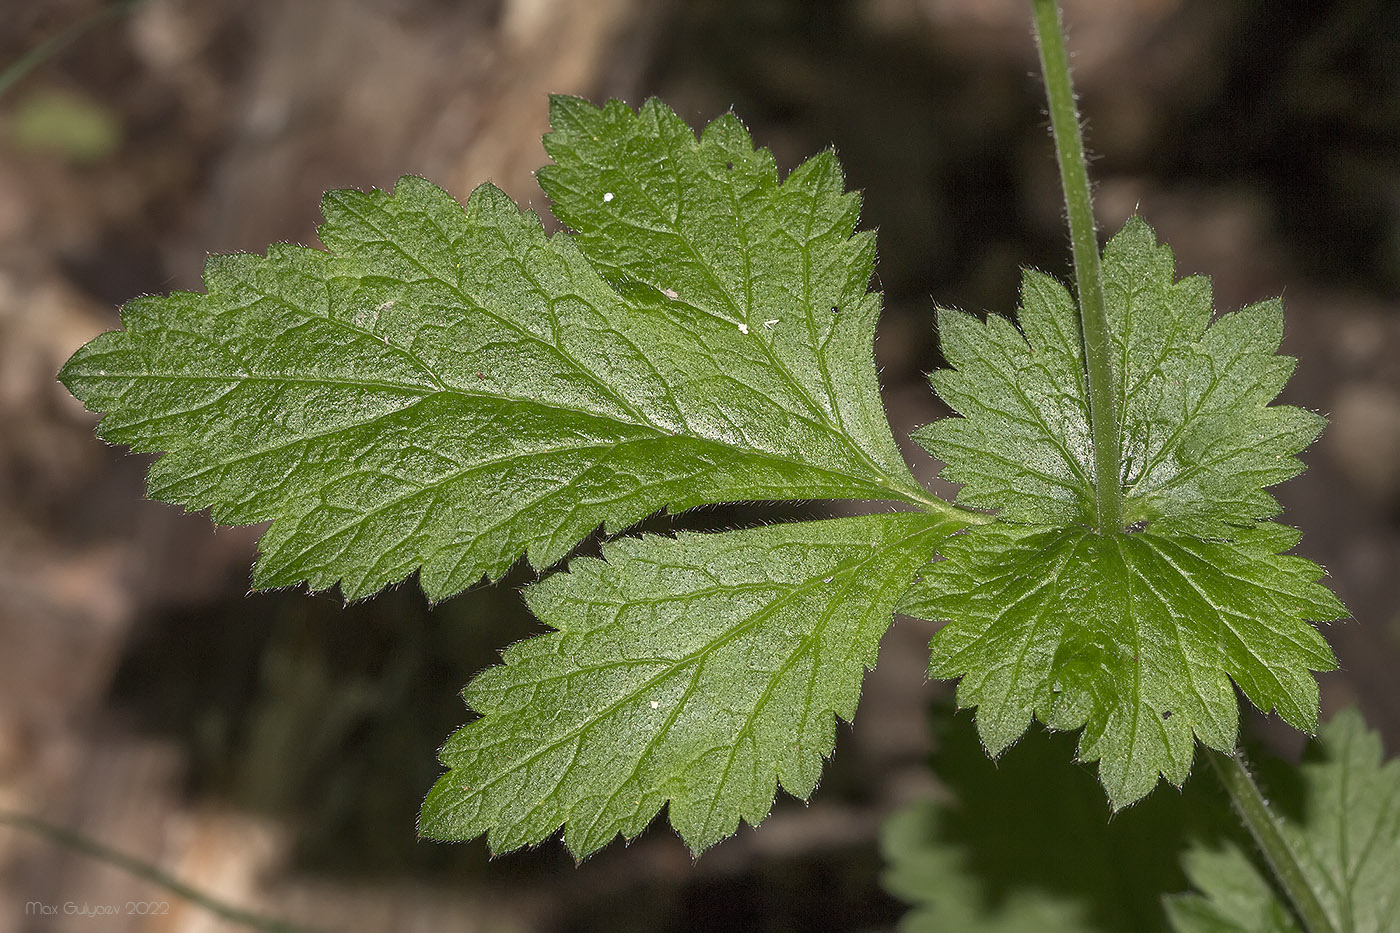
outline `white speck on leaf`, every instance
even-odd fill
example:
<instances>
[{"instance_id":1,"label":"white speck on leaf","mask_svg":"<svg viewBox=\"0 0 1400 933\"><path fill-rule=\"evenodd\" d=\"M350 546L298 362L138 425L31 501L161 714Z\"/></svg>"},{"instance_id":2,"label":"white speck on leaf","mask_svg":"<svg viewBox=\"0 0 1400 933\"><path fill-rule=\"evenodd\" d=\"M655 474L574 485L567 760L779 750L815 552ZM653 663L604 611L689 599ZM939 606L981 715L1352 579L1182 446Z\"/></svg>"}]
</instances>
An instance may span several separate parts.
<instances>
[{"instance_id":1,"label":"white speck on leaf","mask_svg":"<svg viewBox=\"0 0 1400 933\"><path fill-rule=\"evenodd\" d=\"M746 323L741 322L737 324L739 331L743 334L749 334L749 329Z\"/></svg>"},{"instance_id":2,"label":"white speck on leaf","mask_svg":"<svg viewBox=\"0 0 1400 933\"><path fill-rule=\"evenodd\" d=\"M674 300L678 298L678 293L673 289L667 288L662 290L662 294L668 298Z\"/></svg>"},{"instance_id":3,"label":"white speck on leaf","mask_svg":"<svg viewBox=\"0 0 1400 933\"><path fill-rule=\"evenodd\" d=\"M611 192L606 192L603 196L603 200L605 203L609 202L614 199L614 194Z\"/></svg>"},{"instance_id":4,"label":"white speck on leaf","mask_svg":"<svg viewBox=\"0 0 1400 933\"><path fill-rule=\"evenodd\" d=\"M658 701L652 700L654 701L650 701L650 707L654 710L658 709L660 705Z\"/></svg>"}]
</instances>

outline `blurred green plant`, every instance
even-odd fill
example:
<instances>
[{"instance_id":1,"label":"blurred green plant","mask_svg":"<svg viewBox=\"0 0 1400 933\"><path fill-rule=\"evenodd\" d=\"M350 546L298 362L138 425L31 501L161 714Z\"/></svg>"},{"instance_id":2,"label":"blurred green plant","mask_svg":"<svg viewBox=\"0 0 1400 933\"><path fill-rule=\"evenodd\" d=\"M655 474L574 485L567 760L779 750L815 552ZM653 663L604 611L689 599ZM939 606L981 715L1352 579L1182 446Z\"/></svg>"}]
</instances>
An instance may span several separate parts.
<instances>
[{"instance_id":1,"label":"blurred green plant","mask_svg":"<svg viewBox=\"0 0 1400 933\"><path fill-rule=\"evenodd\" d=\"M110 109L84 95L71 91L43 87L25 95L16 104L3 123L5 139L17 150L43 155L53 155L70 162L79 164L101 161L114 153L122 142L122 128L118 115Z\"/></svg>"},{"instance_id":2,"label":"blurred green plant","mask_svg":"<svg viewBox=\"0 0 1400 933\"><path fill-rule=\"evenodd\" d=\"M935 768L951 799L919 801L889 817L882 832L886 890L913 906L899 927L907 933L954 929L968 933L1105 933L1170 930L1180 933L1293 933L1303 928L1240 827L1231 827L1224 798L1212 783L1192 780L1180 795L1158 794L1108 821L1090 774L1068 760L1068 736L1036 732L993 764L977 752L975 734L966 720L935 710ZM1400 758L1383 762L1380 739L1353 709L1336 715L1309 746L1300 773L1278 759L1264 759L1260 770L1281 815L1279 827L1303 865L1333 930L1379 932L1400 929Z\"/></svg>"},{"instance_id":3,"label":"blurred green plant","mask_svg":"<svg viewBox=\"0 0 1400 933\"><path fill-rule=\"evenodd\" d=\"M17 150L55 156L79 164L97 162L113 154L121 144L123 134L119 114L76 90L40 87L26 94L0 122L0 133ZM116 0L101 6L86 17L61 29L0 70L0 99L31 74L89 32L132 11L146 0Z\"/></svg>"},{"instance_id":4,"label":"blurred green plant","mask_svg":"<svg viewBox=\"0 0 1400 933\"><path fill-rule=\"evenodd\" d=\"M881 846L887 864L884 885L892 893L915 907L902 923L905 930L1016 931L1146 931L1166 928L1161 893L1186 888L1179 857L1192 839L1213 839L1231 824L1226 807L1208 781L1190 780L1180 794L1162 792L1112 816L1090 770L1073 760L1073 736L1036 728L994 762L983 754L972 718L939 705L932 710L933 770L946 794L910 805L885 821Z\"/></svg>"}]
</instances>

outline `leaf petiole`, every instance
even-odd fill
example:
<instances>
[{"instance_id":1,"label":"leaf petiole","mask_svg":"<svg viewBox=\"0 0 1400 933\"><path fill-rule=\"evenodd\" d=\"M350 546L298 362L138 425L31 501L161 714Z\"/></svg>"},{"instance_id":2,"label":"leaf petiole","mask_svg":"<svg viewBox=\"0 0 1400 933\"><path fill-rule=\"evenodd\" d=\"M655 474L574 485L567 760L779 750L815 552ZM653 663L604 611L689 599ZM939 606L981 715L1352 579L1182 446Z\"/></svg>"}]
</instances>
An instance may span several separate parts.
<instances>
[{"instance_id":1,"label":"leaf petiole","mask_svg":"<svg viewBox=\"0 0 1400 933\"><path fill-rule=\"evenodd\" d=\"M1121 437L1117 410L1114 403L1114 376L1110 359L1109 333L1084 147L1069 68L1057 0L1033 0L1036 33L1068 218L1080 310L1094 451L1097 530L1102 534L1118 531L1122 525L1122 488L1120 468Z\"/></svg>"},{"instance_id":2,"label":"leaf petiole","mask_svg":"<svg viewBox=\"0 0 1400 933\"><path fill-rule=\"evenodd\" d=\"M1278 823L1249 771L1241 750L1230 755L1208 750L1206 756L1230 798L1234 809L1263 854L1275 879L1281 887L1308 933L1334 933L1334 928L1288 841L1282 834Z\"/></svg>"}]
</instances>

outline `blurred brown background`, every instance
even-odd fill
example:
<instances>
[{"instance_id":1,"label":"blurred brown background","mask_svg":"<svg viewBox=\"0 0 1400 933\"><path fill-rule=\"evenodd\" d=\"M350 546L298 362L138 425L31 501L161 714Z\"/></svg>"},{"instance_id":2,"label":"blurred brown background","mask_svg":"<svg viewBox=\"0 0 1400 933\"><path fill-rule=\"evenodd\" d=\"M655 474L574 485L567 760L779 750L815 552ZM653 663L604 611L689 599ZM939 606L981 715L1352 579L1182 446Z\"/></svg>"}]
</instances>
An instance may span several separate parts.
<instances>
[{"instance_id":1,"label":"blurred brown background","mask_svg":"<svg viewBox=\"0 0 1400 933\"><path fill-rule=\"evenodd\" d=\"M879 283L888 305L877 345L891 416L901 432L941 414L920 374L939 362L930 323L933 299L971 310L1012 310L1020 265L1066 274L1069 257L1024 0L148 0L84 36L0 97L0 806L39 814L151 860L228 899L330 930L875 930L891 928L901 909L878 890L875 833L884 813L929 786L924 704L947 685L924 685L926 626L903 619L893 629L862 706L810 808L784 798L758 833L747 829L694 864L664 824L575 868L557 844L488 862L483 845L420 845L412 832L417 803L437 773L433 750L467 716L455 691L502 646L535 630L515 595L526 573L429 610L412 584L343 611L331 596L244 595L257 530L213 530L205 518L141 499L145 459L95 442L92 418L53 379L63 360L86 339L117 324L118 304L139 294L197 287L205 253L260 249L273 239L313 243L319 193L330 187L388 186L402 172L426 174L462 198L484 179L545 211L535 181L548 92L665 99L696 126L732 106L786 168L833 142L866 204L863 225L880 229ZM1400 751L1400 178L1400 5L1387 1L1065 0L1106 229L1138 209L1177 250L1180 272L1212 275L1220 309L1283 293L1289 317L1285 349L1302 360L1286 398L1329 414L1333 425L1308 455L1310 472L1280 490L1289 521L1306 531L1302 552L1326 565L1357 620L1329 630L1344 669L1322 677L1324 713L1355 702ZM234 929L144 882L0 826L0 931ZM103 6L93 0L0 0L0 67ZM25 918L26 901L120 903L170 899L167 917ZM1251 725L1288 752L1299 740L1256 716ZM911 451L926 479L935 465Z\"/></svg>"}]
</instances>

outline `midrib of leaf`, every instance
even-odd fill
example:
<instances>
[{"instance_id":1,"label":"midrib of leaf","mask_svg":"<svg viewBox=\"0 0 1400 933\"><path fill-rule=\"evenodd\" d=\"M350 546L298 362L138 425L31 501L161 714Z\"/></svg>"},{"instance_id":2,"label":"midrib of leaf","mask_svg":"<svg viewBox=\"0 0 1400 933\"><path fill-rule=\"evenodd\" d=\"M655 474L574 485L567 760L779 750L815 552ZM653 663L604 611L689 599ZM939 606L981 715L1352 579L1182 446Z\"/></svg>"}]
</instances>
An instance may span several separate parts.
<instances>
[{"instance_id":1,"label":"midrib of leaf","mask_svg":"<svg viewBox=\"0 0 1400 933\"><path fill-rule=\"evenodd\" d=\"M1141 735L1142 703L1134 703L1132 713L1132 723L1129 732L1130 737L1124 757L1123 771L1132 774L1134 757L1137 751ZM1142 684L1142 665L1138 663L1131 664L1132 694L1139 697L1143 695ZM1131 587L1125 585L1123 588L1127 619L1134 620L1138 617L1134 611L1135 601ZM1141 632L1139 625L1133 624L1130 628L1135 659L1142 657ZM1128 560L1121 534L1111 536L1121 566L1127 566ZM1169 736L1160 719L1154 716L1158 730L1163 740L1163 744L1169 746Z\"/></svg>"},{"instance_id":2,"label":"midrib of leaf","mask_svg":"<svg viewBox=\"0 0 1400 933\"><path fill-rule=\"evenodd\" d=\"M480 789L491 787L523 767L536 761L547 753L585 734L621 707L640 698L645 692L679 671L694 665L694 672L675 711L668 715L666 728L659 731L643 748L650 749L665 735L688 696L697 686L705 657L759 625L794 598L819 585L827 587L826 577L817 575L793 587L788 594L773 601L711 641L682 658L663 661L669 666L639 686L610 703L560 737L513 761L481 785ZM856 564L827 575L843 577L843 591L858 571L905 542L930 534L929 528L921 528L872 552ZM810 632L769 680L762 697L747 718L742 732L750 728L779 678L808 645L812 636ZM837 602L833 599L812 631L818 634L823 631ZM738 748L738 741L733 744L722 788ZM755 589L771 589L781 584L767 582L753 585ZM717 591L735 591L737 586L713 587ZM687 594L678 594L677 601L687 601ZM647 663L640 660L628 659L630 664ZM576 672L570 671L564 677L576 676Z\"/></svg>"},{"instance_id":3,"label":"midrib of leaf","mask_svg":"<svg viewBox=\"0 0 1400 933\"><path fill-rule=\"evenodd\" d=\"M810 290L810 240L801 243L804 274L804 292L803 309L813 343L813 350L826 390L831 413L836 415L836 421L783 362L766 339L762 325L756 326L752 310L752 261L747 231L739 220L742 215L731 175L726 175L724 187L734 207L734 231L740 243L744 269L745 303L742 309L728 286L719 279L710 263L699 253L691 239L678 229L675 222L663 227L650 227L651 232L664 233L680 243L736 316L732 319L685 300L673 299L675 303L735 326L741 323L749 329L747 335L757 342L772 367L782 374L788 384L807 404L810 415L784 407L788 413L833 435L880 479L880 487L896 494L897 498L932 512L947 514L956 507L933 495L916 483L897 485L881 465L876 462L862 446L854 442L840 414L821 342L817 340ZM643 186L633 185L633 190L643 198L659 218L665 214ZM519 256L512 249L511 254L523 274L538 287L538 283ZM815 218L816 196L816 191L809 198L808 233ZM582 372L590 372L560 348L555 348ZM684 209L683 190L677 190L678 212ZM629 218L618 218L616 222L630 226L640 226ZM843 477L866 483L868 478L842 473ZM803 462L785 458L774 458L800 466L808 466ZM629 405L628 409L651 425L650 420ZM607 265L617 278L626 274L622 270ZM458 290L458 294L479 307L479 303ZM595 267L602 269L606 265L590 258ZM502 242L509 248L507 238L501 237Z\"/></svg>"},{"instance_id":4,"label":"midrib of leaf","mask_svg":"<svg viewBox=\"0 0 1400 933\"><path fill-rule=\"evenodd\" d=\"M360 429L379 420L395 416L435 395L534 406L545 410L562 411L653 431L653 438L638 438L620 443L642 443L650 440L675 438L674 433L641 413L592 372L556 344L529 333L513 323L482 308L481 303L455 285L447 284L466 306L463 310L485 313L524 338L553 350L638 419L631 422L616 418L611 413L565 405L552 401L547 404L498 391L492 393L474 392L461 385L445 383L437 373L406 346L340 319L293 305L286 297L259 291L262 298L296 310L300 315L383 344L411 361L437 389L418 384L326 377L313 378L243 373L224 375L191 375L169 372L107 370L88 378L111 380L128 379L163 379L181 382L295 384L354 388L376 388L418 396L412 404L381 413L369 419L341 424L327 431L293 436L287 442L215 461L191 475L178 477L174 482L184 483L228 466L314 440ZM783 410L815 427L827 429L884 480L873 484L870 477L821 467L802 460L753 449L741 449L697 433L685 435L687 440L710 447L728 458L737 456L798 467L811 474L833 478L837 485L854 487L851 492L868 491L872 498L886 498L885 493L895 494L891 497L940 514L949 514L955 507L921 489L919 495L888 480L865 451L851 441L845 431L832 424L816 406L811 407L821 420L787 408ZM386 501L361 517L335 529L332 535L341 533L363 522L363 518L467 475L480 468L515 459L522 460L566 451L590 449L591 444L577 447L541 449L484 462L438 478L406 494ZM177 414L188 414L217 405L223 396L218 396L183 412L165 411L148 419L121 425L125 429ZM602 446L608 450L621 445L616 441ZM981 517L975 513L966 513L972 521ZM159 492L166 486L156 486L152 491ZM314 541L303 555L316 547ZM694 309L709 314L705 309Z\"/></svg>"},{"instance_id":5,"label":"midrib of leaf","mask_svg":"<svg viewBox=\"0 0 1400 933\"><path fill-rule=\"evenodd\" d=\"M1346 882L1345 890L1338 890L1324 874L1323 879L1334 895L1334 903L1338 904L1342 913L1342 926L1345 931L1355 930L1355 919L1350 897L1346 896L1346 891L1353 888L1355 881L1351 868L1346 859L1348 852L1348 823L1345 819L1340 822L1338 830L1340 841L1339 851L1342 855L1342 872ZM1344 801L1350 799L1350 769L1343 769L1340 778L1340 798ZM1355 864L1358 868L1365 864L1364 851ZM1372 825L1378 829L1384 822L1378 818ZM1367 844L1368 851L1375 837L1373 832L1372 841Z\"/></svg>"},{"instance_id":6,"label":"midrib of leaf","mask_svg":"<svg viewBox=\"0 0 1400 933\"><path fill-rule=\"evenodd\" d=\"M769 680L765 688L731 745L729 757L723 770L716 794L712 798L705 822L707 826L713 817L722 791L728 780L738 753L741 738L750 734L760 712L766 707L780 679L811 645L816 645L819 653L819 636L824 633L833 613L841 601L838 595L827 603L817 622ZM836 593L843 594L850 590L856 571L868 565L882 552L876 551L856 565L831 577L841 576L842 582ZM815 660L808 680L802 712L804 721L810 711L812 690L819 665ZM928 531L920 530L887 545L884 552L892 549ZM812 581L792 591L794 595L808 589ZM767 614L777 610L775 605ZM829 578L822 578L825 583Z\"/></svg>"},{"instance_id":7,"label":"midrib of leaf","mask_svg":"<svg viewBox=\"0 0 1400 933\"><path fill-rule=\"evenodd\" d=\"M674 439L673 433L650 422L640 424L612 419L601 413L557 405L541 405L531 400L503 394L488 395L448 389L421 396L410 405L377 415L370 419L340 426L330 431L298 436L285 443L249 452L227 460L221 460L190 475L179 478L180 483L205 475L214 470L313 440L333 436L344 431L356 430L381 419L398 415L417 404L438 395L445 395L535 406L548 410L564 410L624 425L653 430L653 436L596 444L539 448L523 453L516 451L491 460L478 461L458 471L431 480L402 496L387 500L354 521L330 533L335 534L360 524L366 517L484 468L510 461L522 461L558 453L595 449L606 452L630 445L638 445ZM691 434L687 439L730 455L799 467L811 474L830 477L842 485L858 486L877 495L882 492L898 492L900 498L913 504L936 504L943 500L932 499L926 503L905 495L893 486L874 486L866 477L816 466L807 462L762 451L740 450L722 442ZM262 381L282 383L299 381L266 377ZM360 387L362 383L348 382L350 386ZM303 380L309 384L319 384L311 380Z\"/></svg>"},{"instance_id":8,"label":"midrib of leaf","mask_svg":"<svg viewBox=\"0 0 1400 933\"><path fill-rule=\"evenodd\" d=\"M1185 657L1187 653L1179 620L1171 613L1169 602L1157 584L1133 562L1128 561L1120 540L1118 547L1120 556L1124 560L1124 564L1156 599L1166 615L1173 620L1172 631L1178 653ZM1211 716L1217 731L1221 731L1219 721L1213 717L1213 710L1207 698L1199 689L1191 665L1185 665L1182 669L1189 688L1199 702L1200 708ZM1135 686L1140 686L1140 667L1135 665ZM1135 628L1135 639L1140 643L1140 635ZM1185 578L1186 574L1178 566L1177 571ZM1204 599L1198 588L1197 595Z\"/></svg>"}]
</instances>

